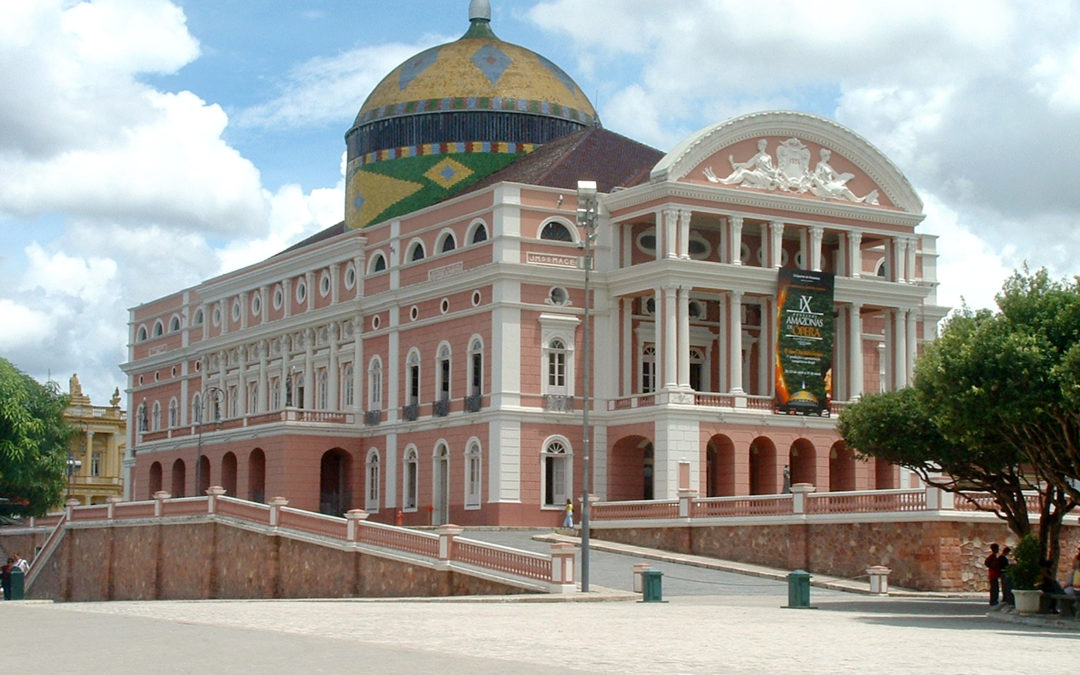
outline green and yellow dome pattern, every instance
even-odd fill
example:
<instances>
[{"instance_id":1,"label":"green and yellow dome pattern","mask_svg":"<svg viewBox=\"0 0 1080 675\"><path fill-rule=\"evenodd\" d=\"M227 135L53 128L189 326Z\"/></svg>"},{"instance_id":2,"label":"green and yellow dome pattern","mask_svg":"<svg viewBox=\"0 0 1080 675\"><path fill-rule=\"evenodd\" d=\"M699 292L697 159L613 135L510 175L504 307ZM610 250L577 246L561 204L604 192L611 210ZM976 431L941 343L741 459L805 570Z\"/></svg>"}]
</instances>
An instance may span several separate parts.
<instances>
[{"instance_id":1,"label":"green and yellow dome pattern","mask_svg":"<svg viewBox=\"0 0 1080 675\"><path fill-rule=\"evenodd\" d=\"M576 83L554 63L530 50L497 39L485 18L473 16L470 30L457 41L423 51L396 67L368 96L347 136L346 225L353 230L433 204L502 168L539 145L598 122L594 108Z\"/></svg>"}]
</instances>

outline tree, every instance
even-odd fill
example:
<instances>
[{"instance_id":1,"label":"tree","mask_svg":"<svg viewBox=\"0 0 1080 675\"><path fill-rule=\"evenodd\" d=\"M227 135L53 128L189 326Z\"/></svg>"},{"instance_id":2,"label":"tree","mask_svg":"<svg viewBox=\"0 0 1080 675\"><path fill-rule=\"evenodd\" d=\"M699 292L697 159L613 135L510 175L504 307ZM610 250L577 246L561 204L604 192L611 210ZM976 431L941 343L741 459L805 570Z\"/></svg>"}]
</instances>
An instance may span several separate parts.
<instances>
[{"instance_id":1,"label":"tree","mask_svg":"<svg viewBox=\"0 0 1080 675\"><path fill-rule=\"evenodd\" d=\"M6 499L7 513L19 515L43 515L51 505L58 503L63 495L68 441L74 429L64 421L62 414L68 403L67 396L61 395L56 384L42 385L20 371L6 359L0 358L0 498Z\"/></svg>"},{"instance_id":2,"label":"tree","mask_svg":"<svg viewBox=\"0 0 1080 675\"><path fill-rule=\"evenodd\" d=\"M1077 401L1080 397L1080 289L1074 284L1050 281L1044 269L1030 275L1026 270L1013 274L997 297L999 312L959 310L946 323L939 339L928 345L917 362L913 389L863 399L841 414L840 430L848 444L863 454L890 460L914 471L929 483L962 495L966 489L989 492L996 500L993 510L1020 537L1030 531L1028 506L1022 490L1035 491L1039 496L1039 538L1044 558L1057 562L1061 521L1080 499L1075 481L1080 461L1077 451Z\"/></svg>"}]
</instances>

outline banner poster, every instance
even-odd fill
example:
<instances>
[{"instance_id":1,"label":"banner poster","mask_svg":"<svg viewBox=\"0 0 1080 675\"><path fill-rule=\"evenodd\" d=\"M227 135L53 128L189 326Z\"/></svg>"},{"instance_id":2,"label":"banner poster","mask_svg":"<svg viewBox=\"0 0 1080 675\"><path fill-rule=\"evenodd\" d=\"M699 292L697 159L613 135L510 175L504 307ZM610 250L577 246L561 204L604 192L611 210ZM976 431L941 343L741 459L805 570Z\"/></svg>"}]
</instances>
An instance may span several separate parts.
<instances>
[{"instance_id":1,"label":"banner poster","mask_svg":"<svg viewBox=\"0 0 1080 675\"><path fill-rule=\"evenodd\" d=\"M834 295L834 276L830 273L781 268L779 272L777 299L776 383L774 413L829 416L832 393L832 360L834 333L833 299Z\"/></svg>"}]
</instances>

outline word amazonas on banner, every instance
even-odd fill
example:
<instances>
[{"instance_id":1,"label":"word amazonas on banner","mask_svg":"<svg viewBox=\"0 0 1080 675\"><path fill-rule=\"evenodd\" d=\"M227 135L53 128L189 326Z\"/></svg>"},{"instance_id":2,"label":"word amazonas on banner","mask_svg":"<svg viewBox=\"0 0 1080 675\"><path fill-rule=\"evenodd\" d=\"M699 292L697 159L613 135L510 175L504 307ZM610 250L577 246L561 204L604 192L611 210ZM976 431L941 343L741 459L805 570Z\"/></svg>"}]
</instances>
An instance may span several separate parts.
<instances>
[{"instance_id":1,"label":"word amazonas on banner","mask_svg":"<svg viewBox=\"0 0 1080 675\"><path fill-rule=\"evenodd\" d=\"M832 396L832 359L834 335L834 276L830 273L806 271L781 268L779 272L777 296L777 304L776 379L774 411L780 414L793 414L829 416Z\"/></svg>"}]
</instances>

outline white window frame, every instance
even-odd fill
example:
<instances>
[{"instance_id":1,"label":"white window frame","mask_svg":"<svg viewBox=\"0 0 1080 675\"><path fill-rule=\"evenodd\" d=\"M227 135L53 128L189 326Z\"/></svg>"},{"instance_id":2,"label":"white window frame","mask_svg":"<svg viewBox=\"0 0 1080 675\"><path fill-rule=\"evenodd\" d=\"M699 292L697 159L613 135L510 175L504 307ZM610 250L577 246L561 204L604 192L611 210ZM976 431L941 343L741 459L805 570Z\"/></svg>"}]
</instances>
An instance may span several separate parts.
<instances>
[{"instance_id":1,"label":"white window frame","mask_svg":"<svg viewBox=\"0 0 1080 675\"><path fill-rule=\"evenodd\" d=\"M419 405L420 401L422 388L421 374L421 362L420 353L418 349L414 347L409 351L406 359L405 376L404 384L405 386L405 399L406 405Z\"/></svg>"},{"instance_id":2,"label":"white window frame","mask_svg":"<svg viewBox=\"0 0 1080 675\"><path fill-rule=\"evenodd\" d=\"M464 501L464 510L480 510L482 502L483 469L482 458L482 450L479 440L472 437L468 442L466 447L464 467L464 484L465 488Z\"/></svg>"},{"instance_id":3,"label":"white window frame","mask_svg":"<svg viewBox=\"0 0 1080 675\"><path fill-rule=\"evenodd\" d=\"M435 400L449 400L452 395L452 351L449 342L443 341L438 345L435 366L436 387Z\"/></svg>"},{"instance_id":4,"label":"white window frame","mask_svg":"<svg viewBox=\"0 0 1080 675\"><path fill-rule=\"evenodd\" d=\"M410 444L403 455L402 466L402 512L418 512L419 494L419 471L418 452L415 445Z\"/></svg>"},{"instance_id":5,"label":"white window frame","mask_svg":"<svg viewBox=\"0 0 1080 675\"><path fill-rule=\"evenodd\" d=\"M478 336L474 336L470 341L468 368L468 379L466 389L467 395L472 396L482 395L483 389L483 379L484 353L483 340Z\"/></svg>"},{"instance_id":6,"label":"white window frame","mask_svg":"<svg viewBox=\"0 0 1080 675\"><path fill-rule=\"evenodd\" d=\"M365 463L365 510L370 513L378 513L380 505L381 481L381 467L379 453L376 448L371 448L368 452Z\"/></svg>"},{"instance_id":7,"label":"white window frame","mask_svg":"<svg viewBox=\"0 0 1080 675\"><path fill-rule=\"evenodd\" d=\"M382 410L382 365L380 356L375 356L370 360L368 370L368 411Z\"/></svg>"},{"instance_id":8,"label":"white window frame","mask_svg":"<svg viewBox=\"0 0 1080 675\"><path fill-rule=\"evenodd\" d=\"M341 397L342 405L348 409L355 409L355 385L353 380L355 373L354 365L350 362L345 364L342 370L342 388Z\"/></svg>"},{"instance_id":9,"label":"white window frame","mask_svg":"<svg viewBox=\"0 0 1080 675\"><path fill-rule=\"evenodd\" d=\"M574 481L573 462L574 458L572 446L566 437L559 435L553 435L544 440L540 457L540 473L541 483L539 496L541 508L555 510L565 508L566 498L572 498ZM547 465L549 461L559 463L552 466L553 479L561 481L561 485L557 483L552 488L552 498L549 502L546 498L548 490L548 476ZM558 471L562 472L561 476L554 476Z\"/></svg>"},{"instance_id":10,"label":"white window frame","mask_svg":"<svg viewBox=\"0 0 1080 675\"><path fill-rule=\"evenodd\" d=\"M541 314L539 318L541 329L540 367L541 371L541 395L574 396L575 368L575 338L580 319L574 316L550 314ZM550 380L551 359L557 356L552 350L553 340L560 340L564 348L562 354L564 358L563 385L553 384Z\"/></svg>"}]
</instances>

